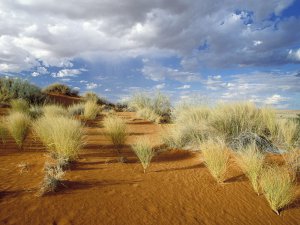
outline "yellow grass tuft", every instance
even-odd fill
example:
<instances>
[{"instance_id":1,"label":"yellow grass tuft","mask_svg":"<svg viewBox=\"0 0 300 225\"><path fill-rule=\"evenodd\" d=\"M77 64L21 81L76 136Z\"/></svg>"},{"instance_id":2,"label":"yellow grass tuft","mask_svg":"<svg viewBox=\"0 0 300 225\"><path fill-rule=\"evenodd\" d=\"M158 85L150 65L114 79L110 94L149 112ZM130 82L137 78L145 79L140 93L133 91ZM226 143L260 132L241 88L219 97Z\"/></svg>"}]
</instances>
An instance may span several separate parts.
<instances>
[{"instance_id":1,"label":"yellow grass tuft","mask_svg":"<svg viewBox=\"0 0 300 225\"><path fill-rule=\"evenodd\" d=\"M132 145L132 148L135 153L139 159L141 163L145 173L147 168L148 168L152 159L155 154L155 153L151 144L148 138L139 138L136 142L136 143Z\"/></svg>"},{"instance_id":2,"label":"yellow grass tuft","mask_svg":"<svg viewBox=\"0 0 300 225\"><path fill-rule=\"evenodd\" d=\"M85 119L87 120L91 120L96 118L96 117L99 113L101 108L98 105L96 101L87 101L84 106L84 114L83 114Z\"/></svg>"},{"instance_id":3,"label":"yellow grass tuft","mask_svg":"<svg viewBox=\"0 0 300 225\"><path fill-rule=\"evenodd\" d=\"M11 109L12 112L18 112L25 113L29 113L29 108L30 108L29 104L26 100L22 99L14 99L10 101Z\"/></svg>"},{"instance_id":4,"label":"yellow grass tuft","mask_svg":"<svg viewBox=\"0 0 300 225\"><path fill-rule=\"evenodd\" d=\"M295 187L293 179L290 175L289 171L285 168L281 168L277 166L273 165L268 167L263 170L260 181L260 185L265 196L271 208L275 212L279 215L279 210L283 208L292 202L294 198L295 194Z\"/></svg>"},{"instance_id":5,"label":"yellow grass tuft","mask_svg":"<svg viewBox=\"0 0 300 225\"><path fill-rule=\"evenodd\" d=\"M60 116L66 116L66 117L68 116L68 112L65 107L64 107L60 105L45 105L43 108L44 115L47 116L55 117Z\"/></svg>"},{"instance_id":6,"label":"yellow grass tuft","mask_svg":"<svg viewBox=\"0 0 300 225\"><path fill-rule=\"evenodd\" d=\"M113 144L117 147L119 147L125 143L126 138L127 134L126 129L126 125L123 119L115 115L111 115L104 118L103 123L105 129Z\"/></svg>"},{"instance_id":7,"label":"yellow grass tuft","mask_svg":"<svg viewBox=\"0 0 300 225\"><path fill-rule=\"evenodd\" d=\"M214 139L208 139L207 141L203 142L200 146L203 155L204 161L207 167L210 171L212 175L217 181L219 183L220 183L224 182L225 176L225 174L227 170L229 162L229 152L227 149L224 141L220 139L212 140Z\"/></svg>"}]
</instances>

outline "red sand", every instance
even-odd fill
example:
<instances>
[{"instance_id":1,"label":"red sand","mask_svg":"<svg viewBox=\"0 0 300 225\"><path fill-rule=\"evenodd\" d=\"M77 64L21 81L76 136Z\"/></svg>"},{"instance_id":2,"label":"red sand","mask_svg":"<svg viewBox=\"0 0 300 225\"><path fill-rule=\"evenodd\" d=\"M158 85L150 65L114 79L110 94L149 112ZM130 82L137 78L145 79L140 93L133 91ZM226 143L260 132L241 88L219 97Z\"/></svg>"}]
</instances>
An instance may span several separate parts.
<instances>
[{"instance_id":1,"label":"red sand","mask_svg":"<svg viewBox=\"0 0 300 225\"><path fill-rule=\"evenodd\" d=\"M218 185L203 164L201 160L201 154L178 150L162 153L155 157L147 173L144 174L141 166L130 149L129 144L133 143L136 138L145 135L158 144L161 127L142 120L130 120L134 117L134 113L119 113L118 115L126 119L130 135L127 141L127 145L122 150L122 155L128 157L129 163L118 163L118 156L107 138L103 134L103 128L98 127L96 121L86 123L86 146L72 169L66 172L64 186L58 192L42 197L37 197L38 186L43 177L43 166L47 157L41 144L33 140L30 134L26 141L24 150L17 150L16 146L10 137L5 146L0 144L0 218L1 224L57 224L61 225L66 224L113 224L131 225L138 224L238 224L299 224L300 218L300 201L299 194L293 204L283 210L279 217L272 211L264 197L256 195L249 182L237 167L232 163L224 185ZM28 171L21 172L17 165L25 161L29 166ZM298 194L300 189L298 185Z\"/></svg>"}]
</instances>

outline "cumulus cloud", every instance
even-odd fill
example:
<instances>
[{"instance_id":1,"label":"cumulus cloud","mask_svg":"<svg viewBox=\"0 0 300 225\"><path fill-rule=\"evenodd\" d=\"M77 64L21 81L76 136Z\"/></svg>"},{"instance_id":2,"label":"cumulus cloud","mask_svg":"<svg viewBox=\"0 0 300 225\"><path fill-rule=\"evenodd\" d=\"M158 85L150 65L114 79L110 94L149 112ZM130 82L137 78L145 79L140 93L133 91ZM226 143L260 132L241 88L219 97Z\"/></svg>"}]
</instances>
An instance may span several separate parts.
<instances>
[{"instance_id":1,"label":"cumulus cloud","mask_svg":"<svg viewBox=\"0 0 300 225\"><path fill-rule=\"evenodd\" d=\"M285 102L289 99L286 97L284 97L278 94L275 94L269 97L265 100L265 104L270 105L277 105L283 103L281 102Z\"/></svg>"},{"instance_id":2,"label":"cumulus cloud","mask_svg":"<svg viewBox=\"0 0 300 225\"><path fill-rule=\"evenodd\" d=\"M50 74L53 75L51 76L57 78L72 77L76 76L80 74L84 71L86 71L86 69L63 69L57 72L58 73L54 73Z\"/></svg>"},{"instance_id":3,"label":"cumulus cloud","mask_svg":"<svg viewBox=\"0 0 300 225\"><path fill-rule=\"evenodd\" d=\"M91 90L97 88L98 86L102 86L95 83L91 82L92 83L87 83L86 85L86 89Z\"/></svg>"},{"instance_id":4,"label":"cumulus cloud","mask_svg":"<svg viewBox=\"0 0 300 225\"><path fill-rule=\"evenodd\" d=\"M176 88L180 90L183 89L188 89L192 86L190 85L183 85L183 86Z\"/></svg>"},{"instance_id":5,"label":"cumulus cloud","mask_svg":"<svg viewBox=\"0 0 300 225\"><path fill-rule=\"evenodd\" d=\"M162 84L158 84L154 87L157 89L161 89L165 88L166 84L165 86L165 83L160 83Z\"/></svg>"},{"instance_id":6,"label":"cumulus cloud","mask_svg":"<svg viewBox=\"0 0 300 225\"><path fill-rule=\"evenodd\" d=\"M197 64L210 65L217 67L222 67L230 65L273 65L279 63L287 63L293 61L288 55L287 49L299 44L300 30L294 28L299 26L299 18L292 17L281 21L268 19L271 15L280 16L282 11L292 4L293 0L245 1L226 0L222 1L188 1L174 0L171 5L168 0L154 1L145 1L129 0L121 3L117 0L105 1L90 0L86 1L69 1L47 0L17 1L3 0L0 4L0 70L9 72L27 70L42 63L46 66L72 67L74 58L94 59L104 55L111 57L115 55L126 57L141 55L158 54L188 58ZM187 70L182 72L179 76L190 76Z\"/></svg>"}]
</instances>

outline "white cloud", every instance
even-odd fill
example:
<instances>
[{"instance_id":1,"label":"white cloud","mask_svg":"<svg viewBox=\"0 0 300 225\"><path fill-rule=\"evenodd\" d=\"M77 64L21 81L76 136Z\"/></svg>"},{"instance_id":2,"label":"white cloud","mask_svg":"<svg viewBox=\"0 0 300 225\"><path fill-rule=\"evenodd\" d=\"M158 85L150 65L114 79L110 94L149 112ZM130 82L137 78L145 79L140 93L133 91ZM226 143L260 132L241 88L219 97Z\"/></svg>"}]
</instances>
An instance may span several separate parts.
<instances>
[{"instance_id":1,"label":"white cloud","mask_svg":"<svg viewBox=\"0 0 300 225\"><path fill-rule=\"evenodd\" d=\"M165 83L162 83L155 86L156 89L161 89L165 88L166 84L165 86Z\"/></svg>"},{"instance_id":2,"label":"white cloud","mask_svg":"<svg viewBox=\"0 0 300 225\"><path fill-rule=\"evenodd\" d=\"M103 91L107 92L111 92L111 89L108 88Z\"/></svg>"},{"instance_id":3,"label":"white cloud","mask_svg":"<svg viewBox=\"0 0 300 225\"><path fill-rule=\"evenodd\" d=\"M87 83L86 85L86 89L91 90L97 88L98 86L102 86L95 83L91 82L92 83Z\"/></svg>"},{"instance_id":4,"label":"white cloud","mask_svg":"<svg viewBox=\"0 0 300 225\"><path fill-rule=\"evenodd\" d=\"M34 77L36 77L40 75L40 73L38 72L32 72L31 76L32 75Z\"/></svg>"},{"instance_id":5,"label":"white cloud","mask_svg":"<svg viewBox=\"0 0 300 225\"><path fill-rule=\"evenodd\" d=\"M183 85L183 86L176 88L180 90L181 89L188 89L192 86L190 85Z\"/></svg>"},{"instance_id":6,"label":"white cloud","mask_svg":"<svg viewBox=\"0 0 300 225\"><path fill-rule=\"evenodd\" d=\"M265 100L265 104L270 105L277 105L283 102L285 102L289 99L286 97L284 97L278 94L276 94L272 95L271 97L269 97Z\"/></svg>"},{"instance_id":7,"label":"white cloud","mask_svg":"<svg viewBox=\"0 0 300 225\"><path fill-rule=\"evenodd\" d=\"M68 77L72 77L76 76L80 74L84 71L86 71L86 69L64 69L60 70L60 71L56 73L52 73L52 75L51 73L52 77L59 78Z\"/></svg>"}]
</instances>

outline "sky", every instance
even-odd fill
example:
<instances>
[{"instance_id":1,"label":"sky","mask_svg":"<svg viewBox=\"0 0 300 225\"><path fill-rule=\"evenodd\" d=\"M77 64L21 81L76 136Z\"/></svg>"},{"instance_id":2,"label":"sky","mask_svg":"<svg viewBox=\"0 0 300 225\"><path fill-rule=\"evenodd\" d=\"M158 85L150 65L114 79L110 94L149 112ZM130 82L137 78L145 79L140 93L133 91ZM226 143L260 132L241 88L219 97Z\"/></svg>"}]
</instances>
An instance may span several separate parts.
<instances>
[{"instance_id":1,"label":"sky","mask_svg":"<svg viewBox=\"0 0 300 225\"><path fill-rule=\"evenodd\" d=\"M168 95L173 102L205 99L210 102L252 101L258 105L268 105L282 109L300 109L300 0L170 0L67 0L0 0L0 76L21 77L41 87L57 82L66 84L83 93L91 90L111 101L124 101L135 92L146 92L152 94L159 91Z\"/></svg>"}]
</instances>

